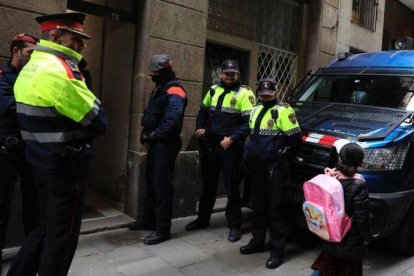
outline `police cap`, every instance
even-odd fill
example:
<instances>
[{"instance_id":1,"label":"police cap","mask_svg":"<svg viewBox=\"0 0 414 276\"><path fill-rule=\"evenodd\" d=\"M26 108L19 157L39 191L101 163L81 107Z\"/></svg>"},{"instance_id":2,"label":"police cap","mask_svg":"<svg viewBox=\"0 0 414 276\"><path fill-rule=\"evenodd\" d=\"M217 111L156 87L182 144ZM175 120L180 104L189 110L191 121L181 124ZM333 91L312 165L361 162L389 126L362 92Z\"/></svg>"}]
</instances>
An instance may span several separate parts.
<instances>
[{"instance_id":1,"label":"police cap","mask_svg":"<svg viewBox=\"0 0 414 276\"><path fill-rule=\"evenodd\" d=\"M155 72L160 70L166 67L172 67L172 60L168 55L164 54L155 54L157 55L152 55L151 58L149 66L149 70L152 72Z\"/></svg>"},{"instance_id":2,"label":"police cap","mask_svg":"<svg viewBox=\"0 0 414 276\"><path fill-rule=\"evenodd\" d=\"M263 78L258 82L257 89L258 95L267 95L272 96L276 93L277 89L277 84L274 78Z\"/></svg>"},{"instance_id":3,"label":"police cap","mask_svg":"<svg viewBox=\"0 0 414 276\"><path fill-rule=\"evenodd\" d=\"M228 72L235 72L235 73L239 72L239 67L237 62L233 60L227 60L223 62L221 70L225 73Z\"/></svg>"},{"instance_id":4,"label":"police cap","mask_svg":"<svg viewBox=\"0 0 414 276\"><path fill-rule=\"evenodd\" d=\"M20 41L33 44L38 44L36 43L40 40L39 39L29 34L25 33L21 33L13 37L12 42Z\"/></svg>"},{"instance_id":5,"label":"police cap","mask_svg":"<svg viewBox=\"0 0 414 276\"><path fill-rule=\"evenodd\" d=\"M83 27L86 15L82 13L76 13L70 13L56 14L40 16L35 18L38 23L40 24L42 33L54 29L70 31L70 32L78 34L85 39L90 39L90 36L83 31Z\"/></svg>"}]
</instances>

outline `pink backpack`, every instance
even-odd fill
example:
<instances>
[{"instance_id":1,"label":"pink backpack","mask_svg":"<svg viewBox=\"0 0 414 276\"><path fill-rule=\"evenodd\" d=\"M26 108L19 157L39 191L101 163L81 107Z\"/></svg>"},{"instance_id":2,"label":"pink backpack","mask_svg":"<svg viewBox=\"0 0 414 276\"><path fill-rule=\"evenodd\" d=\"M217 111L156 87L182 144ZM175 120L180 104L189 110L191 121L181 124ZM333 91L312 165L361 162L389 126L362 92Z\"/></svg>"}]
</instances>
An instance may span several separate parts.
<instances>
[{"instance_id":1,"label":"pink backpack","mask_svg":"<svg viewBox=\"0 0 414 276\"><path fill-rule=\"evenodd\" d=\"M346 234L351 229L351 219L346 215L345 210L344 195L343 188L340 182L336 178L326 175L320 174L305 182L303 187L304 191L305 201L303 204L303 209L309 229L321 238L327 241L334 242L340 242Z\"/></svg>"}]
</instances>

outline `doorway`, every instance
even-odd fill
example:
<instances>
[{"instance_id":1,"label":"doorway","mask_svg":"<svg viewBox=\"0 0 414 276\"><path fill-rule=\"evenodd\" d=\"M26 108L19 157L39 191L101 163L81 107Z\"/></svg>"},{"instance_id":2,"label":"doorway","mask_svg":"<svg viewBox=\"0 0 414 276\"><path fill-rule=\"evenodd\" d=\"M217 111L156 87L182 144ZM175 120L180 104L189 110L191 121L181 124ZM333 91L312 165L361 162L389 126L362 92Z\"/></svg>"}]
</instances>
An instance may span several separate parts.
<instances>
[{"instance_id":1,"label":"doorway","mask_svg":"<svg viewBox=\"0 0 414 276\"><path fill-rule=\"evenodd\" d=\"M68 10L82 12L88 14L84 31L91 35L92 39L86 41L87 47L82 54L88 64L86 68L91 74L90 89L101 101L107 114L109 123L107 133L94 141L92 159L90 165L89 182L85 200L84 219L82 228L85 232L85 222L109 218L113 222L115 216L125 222L124 208L126 185L126 172L130 119L130 105L133 83L136 25L133 21L134 17L135 5L133 0L114 1L98 0L91 1L68 0Z\"/></svg>"}]
</instances>

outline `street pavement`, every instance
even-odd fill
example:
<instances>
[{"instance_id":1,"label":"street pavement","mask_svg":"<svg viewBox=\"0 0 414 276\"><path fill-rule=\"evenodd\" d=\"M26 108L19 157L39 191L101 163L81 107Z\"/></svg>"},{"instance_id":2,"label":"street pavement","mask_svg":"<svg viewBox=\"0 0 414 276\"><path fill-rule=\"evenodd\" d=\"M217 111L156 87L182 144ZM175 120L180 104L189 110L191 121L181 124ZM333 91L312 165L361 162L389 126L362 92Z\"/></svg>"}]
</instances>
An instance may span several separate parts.
<instances>
[{"instance_id":1,"label":"street pavement","mask_svg":"<svg viewBox=\"0 0 414 276\"><path fill-rule=\"evenodd\" d=\"M247 244L252 235L246 231L252 217L252 211L244 208L243 215L245 223L245 233L240 241L233 243L227 241L228 232L223 212L213 214L210 228L203 230L191 232L184 231L184 226L196 217L191 217L175 219L172 224L172 235L171 240L157 245L147 246L143 244L143 238L151 232L145 231L132 232L125 228L91 234L81 235L77 251L68 275L89 276L164 275L192 275L196 276L243 275L311 275L310 266L320 251L319 243L316 238L305 229L290 229L286 248L285 261L278 269L270 270L265 268L265 262L269 255L268 252L249 255L240 255L239 248L243 245ZM364 262L364 275L414 275L414 257L406 257L387 250L385 242L378 241L368 247L369 256ZM3 276L10 265L10 260L3 263Z\"/></svg>"}]
</instances>

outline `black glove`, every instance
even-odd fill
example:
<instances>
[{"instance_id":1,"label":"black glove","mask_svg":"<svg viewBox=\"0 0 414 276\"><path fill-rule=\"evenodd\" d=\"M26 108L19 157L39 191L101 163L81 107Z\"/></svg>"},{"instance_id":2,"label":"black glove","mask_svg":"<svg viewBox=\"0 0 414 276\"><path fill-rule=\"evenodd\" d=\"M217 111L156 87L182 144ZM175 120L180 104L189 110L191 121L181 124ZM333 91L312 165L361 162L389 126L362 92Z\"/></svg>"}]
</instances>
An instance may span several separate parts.
<instances>
[{"instance_id":1,"label":"black glove","mask_svg":"<svg viewBox=\"0 0 414 276\"><path fill-rule=\"evenodd\" d=\"M153 142L155 141L154 134L155 134L154 131L150 131L152 132L143 132L141 136L141 143L148 143Z\"/></svg>"}]
</instances>

